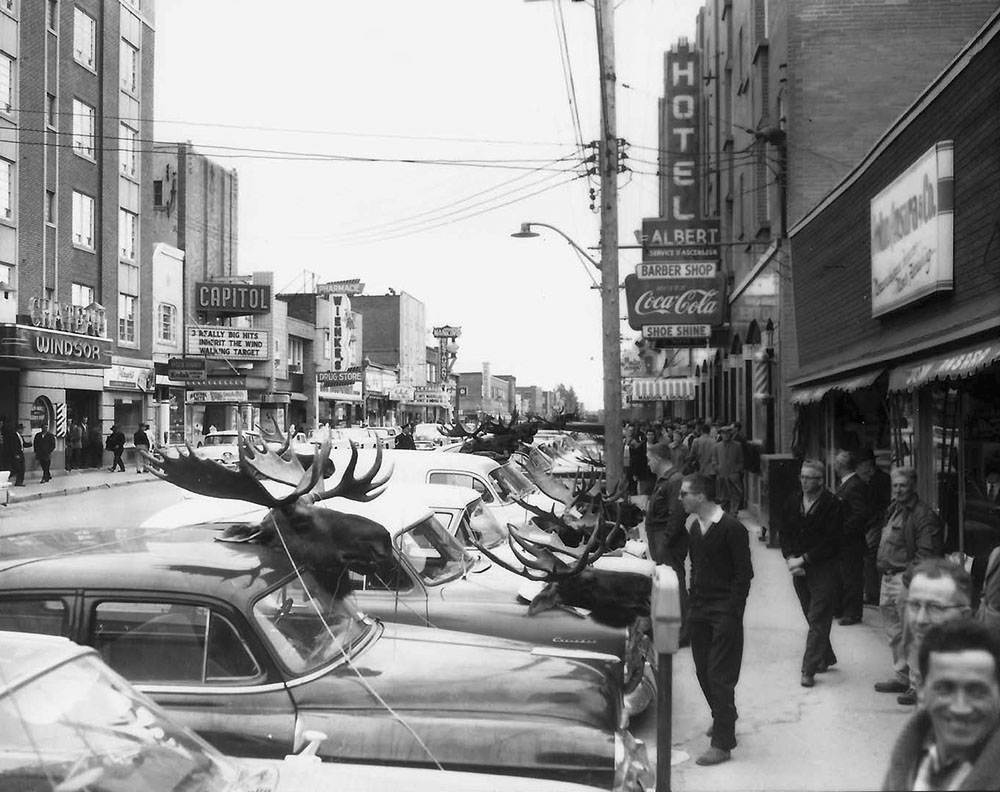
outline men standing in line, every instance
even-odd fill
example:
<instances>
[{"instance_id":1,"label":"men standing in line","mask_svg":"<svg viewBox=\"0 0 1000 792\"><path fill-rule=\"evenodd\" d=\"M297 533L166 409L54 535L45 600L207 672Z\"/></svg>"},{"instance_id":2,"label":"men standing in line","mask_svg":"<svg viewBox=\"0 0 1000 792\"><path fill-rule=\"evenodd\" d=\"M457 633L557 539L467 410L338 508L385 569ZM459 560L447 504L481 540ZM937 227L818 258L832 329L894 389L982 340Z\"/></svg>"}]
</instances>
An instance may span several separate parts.
<instances>
[{"instance_id":1,"label":"men standing in line","mask_svg":"<svg viewBox=\"0 0 1000 792\"><path fill-rule=\"evenodd\" d=\"M68 448L66 468L67 472L84 466L82 456L83 443L85 435L85 430L78 418L74 418L69 429L67 439L67 450Z\"/></svg>"},{"instance_id":2,"label":"men standing in line","mask_svg":"<svg viewBox=\"0 0 1000 792\"><path fill-rule=\"evenodd\" d=\"M864 559L865 600L867 604L878 605L880 597L880 577L876 568L876 555L881 536L881 530L884 524L884 513L891 501L891 485L890 476L877 465L875 454L871 448L862 448L857 454L857 475L868 485L869 495L869 518L866 536L866 551Z\"/></svg>"},{"instance_id":3,"label":"men standing in line","mask_svg":"<svg viewBox=\"0 0 1000 792\"><path fill-rule=\"evenodd\" d=\"M825 467L819 460L804 460L800 472L800 489L782 506L779 533L781 549L792 578L793 586L808 624L808 631L802 663L800 684L804 687L814 687L816 674L825 672L838 661L830 643L830 633L840 591L838 563L843 529L842 502L824 486Z\"/></svg>"},{"instance_id":4,"label":"men standing in line","mask_svg":"<svg viewBox=\"0 0 1000 792\"><path fill-rule=\"evenodd\" d=\"M39 483L45 483L51 480L51 474L50 470L51 460L51 456L56 446L56 441L54 436L48 429L47 424L42 424L41 428L35 435L33 442L33 449L36 457L42 470L42 477Z\"/></svg>"},{"instance_id":5,"label":"men standing in line","mask_svg":"<svg viewBox=\"0 0 1000 792\"><path fill-rule=\"evenodd\" d=\"M971 606L973 582L972 577L963 566L945 558L929 558L918 563L904 574L904 583L908 583L905 604L905 616L907 640L907 658L910 670L911 689L897 697L899 704L910 705L917 703L917 691L921 684L918 660L919 648L929 629L935 625L971 616Z\"/></svg>"},{"instance_id":6,"label":"men standing in line","mask_svg":"<svg viewBox=\"0 0 1000 792\"><path fill-rule=\"evenodd\" d=\"M698 437L693 441L691 452L692 456L697 462L697 472L709 477L715 483L717 470L716 441L710 434L710 424L706 423L700 426Z\"/></svg>"},{"instance_id":7,"label":"men standing in line","mask_svg":"<svg viewBox=\"0 0 1000 792\"><path fill-rule=\"evenodd\" d=\"M85 436L85 444L88 448L87 459L86 463L88 467L101 468L103 465L103 450L102 432L99 420L88 427L84 422Z\"/></svg>"},{"instance_id":8,"label":"men standing in line","mask_svg":"<svg viewBox=\"0 0 1000 792\"><path fill-rule=\"evenodd\" d=\"M891 473L892 501L887 511L877 555L877 568L881 575L880 607L892 657L894 678L874 685L876 692L904 694L911 688L903 626L905 590L903 574L912 562L943 555L943 530L941 522L933 510L920 500L916 492L917 476L913 467L894 467Z\"/></svg>"},{"instance_id":9,"label":"men standing in line","mask_svg":"<svg viewBox=\"0 0 1000 792\"><path fill-rule=\"evenodd\" d=\"M753 574L747 530L738 520L724 512L715 502L714 483L708 476L697 473L684 476L680 491L681 502L688 516L687 525L690 534L691 582L689 601L688 629L697 678L712 712L711 747L695 761L700 765L714 765L731 759L731 749L736 748L735 725L738 716L735 704L735 688L740 676L744 638L743 616Z\"/></svg>"},{"instance_id":10,"label":"men standing in line","mask_svg":"<svg viewBox=\"0 0 1000 792\"><path fill-rule=\"evenodd\" d=\"M840 626L856 625L862 621L864 598L864 556L867 549L866 538L869 516L869 487L856 473L857 462L854 454L848 451L839 451L835 457L835 467L840 483L835 494L844 504L843 521L844 535L839 557L840 579L840 591L838 611Z\"/></svg>"},{"instance_id":11,"label":"men standing in line","mask_svg":"<svg viewBox=\"0 0 1000 792\"><path fill-rule=\"evenodd\" d=\"M10 477L13 481L13 486L24 487L25 462L24 458L23 439L9 420L5 417L0 417L0 441L2 441L2 464L0 468L10 471Z\"/></svg>"},{"instance_id":12,"label":"men standing in line","mask_svg":"<svg viewBox=\"0 0 1000 792\"><path fill-rule=\"evenodd\" d=\"M922 681L918 692L919 710L905 726L893 750L883 786L883 790L1000 790L1000 641L986 626L972 619L961 619L931 627L922 643L918 658Z\"/></svg>"},{"instance_id":13,"label":"men standing in line","mask_svg":"<svg viewBox=\"0 0 1000 792\"><path fill-rule=\"evenodd\" d=\"M687 615L688 610L685 565L689 547L689 536L685 523L687 515L679 497L684 474L672 463L672 447L665 443L658 443L647 448L647 459L650 470L656 478L648 504L644 521L650 558L658 564L668 564L676 573L679 581L681 616L681 645L688 644Z\"/></svg>"},{"instance_id":14,"label":"men standing in line","mask_svg":"<svg viewBox=\"0 0 1000 792\"><path fill-rule=\"evenodd\" d=\"M734 427L730 425L722 427L719 431L722 439L716 444L717 478L717 487L720 504L726 512L734 515L738 513L743 497L743 483L744 463L743 448L734 438Z\"/></svg>"},{"instance_id":15,"label":"men standing in line","mask_svg":"<svg viewBox=\"0 0 1000 792\"><path fill-rule=\"evenodd\" d=\"M135 449L136 473L142 473L146 472L146 467L145 458L142 452L148 453L150 448L150 442L147 434L145 430L149 428L147 424L140 424L136 432L134 433L133 438Z\"/></svg>"}]
</instances>

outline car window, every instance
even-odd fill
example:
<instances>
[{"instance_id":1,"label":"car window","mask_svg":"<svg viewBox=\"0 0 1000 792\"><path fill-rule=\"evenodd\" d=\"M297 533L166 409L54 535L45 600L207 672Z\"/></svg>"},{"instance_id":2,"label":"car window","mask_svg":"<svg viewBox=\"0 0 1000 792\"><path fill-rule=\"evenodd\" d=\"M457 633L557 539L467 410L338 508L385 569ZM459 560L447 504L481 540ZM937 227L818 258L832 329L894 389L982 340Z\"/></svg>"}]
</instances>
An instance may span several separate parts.
<instances>
[{"instance_id":1,"label":"car window","mask_svg":"<svg viewBox=\"0 0 1000 792\"><path fill-rule=\"evenodd\" d=\"M456 534L454 523L456 515L450 511L435 511L434 513L436 518L445 530L454 535Z\"/></svg>"},{"instance_id":2,"label":"car window","mask_svg":"<svg viewBox=\"0 0 1000 792\"><path fill-rule=\"evenodd\" d=\"M403 592L411 590L413 586L413 582L409 574L400 564L397 556L393 555L388 558L374 565L364 574L353 572L349 573L358 590L369 591L386 591Z\"/></svg>"},{"instance_id":3,"label":"car window","mask_svg":"<svg viewBox=\"0 0 1000 792\"><path fill-rule=\"evenodd\" d=\"M69 637L69 610L63 600L56 598L47 599L19 598L18 599L0 600L0 630L45 634Z\"/></svg>"},{"instance_id":4,"label":"car window","mask_svg":"<svg viewBox=\"0 0 1000 792\"><path fill-rule=\"evenodd\" d=\"M133 682L155 682L197 684L244 680L261 674L258 664L234 627L228 620L204 607L178 603L140 602L102 602L95 607L94 646L108 665Z\"/></svg>"},{"instance_id":5,"label":"car window","mask_svg":"<svg viewBox=\"0 0 1000 792\"><path fill-rule=\"evenodd\" d=\"M483 503L480 499L469 507L462 521L462 542L467 546L471 545L470 534L476 538L479 543L490 549L501 545L507 537L507 533L490 510L486 509Z\"/></svg>"},{"instance_id":6,"label":"car window","mask_svg":"<svg viewBox=\"0 0 1000 792\"><path fill-rule=\"evenodd\" d=\"M453 472L438 471L429 473L428 482L434 484L443 484L475 489L480 494L484 502L490 503L495 500L492 493L483 481L477 477L470 474Z\"/></svg>"},{"instance_id":7,"label":"car window","mask_svg":"<svg viewBox=\"0 0 1000 792\"><path fill-rule=\"evenodd\" d=\"M396 545L427 585L436 585L457 578L465 572L474 562L456 538L445 531L435 517L429 517L402 533L396 540Z\"/></svg>"}]
</instances>

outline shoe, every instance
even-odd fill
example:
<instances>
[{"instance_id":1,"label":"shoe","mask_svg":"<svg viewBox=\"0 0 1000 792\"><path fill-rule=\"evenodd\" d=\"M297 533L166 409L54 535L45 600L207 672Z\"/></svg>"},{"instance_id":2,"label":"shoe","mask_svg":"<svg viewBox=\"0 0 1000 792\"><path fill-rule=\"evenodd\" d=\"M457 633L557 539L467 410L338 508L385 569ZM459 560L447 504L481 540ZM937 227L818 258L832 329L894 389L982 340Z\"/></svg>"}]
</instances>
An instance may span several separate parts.
<instances>
[{"instance_id":1,"label":"shoe","mask_svg":"<svg viewBox=\"0 0 1000 792\"><path fill-rule=\"evenodd\" d=\"M844 617L838 620L838 624L841 626L851 626L856 624L861 623L862 619L855 617Z\"/></svg>"},{"instance_id":2,"label":"shoe","mask_svg":"<svg viewBox=\"0 0 1000 792\"><path fill-rule=\"evenodd\" d=\"M897 697L897 702L902 705L915 705L917 702L917 695L914 689L910 688L905 692Z\"/></svg>"},{"instance_id":3,"label":"shoe","mask_svg":"<svg viewBox=\"0 0 1000 792\"><path fill-rule=\"evenodd\" d=\"M109 468L108 471L110 472L114 472L117 470L114 468Z\"/></svg>"},{"instance_id":4,"label":"shoe","mask_svg":"<svg viewBox=\"0 0 1000 792\"><path fill-rule=\"evenodd\" d=\"M707 766L716 765L730 760L731 756L731 751L712 746L703 754L696 759L696 765Z\"/></svg>"},{"instance_id":5,"label":"shoe","mask_svg":"<svg viewBox=\"0 0 1000 792\"><path fill-rule=\"evenodd\" d=\"M805 673L801 675L800 686L810 688L815 685L814 675Z\"/></svg>"},{"instance_id":6,"label":"shoe","mask_svg":"<svg viewBox=\"0 0 1000 792\"><path fill-rule=\"evenodd\" d=\"M908 684L893 680L890 681L878 682L874 684L874 691L882 693L906 693L909 689Z\"/></svg>"},{"instance_id":7,"label":"shoe","mask_svg":"<svg viewBox=\"0 0 1000 792\"><path fill-rule=\"evenodd\" d=\"M817 667L816 672L818 674L823 674L828 672L833 664L824 663Z\"/></svg>"},{"instance_id":8,"label":"shoe","mask_svg":"<svg viewBox=\"0 0 1000 792\"><path fill-rule=\"evenodd\" d=\"M24 487L27 486L23 483L16 483L12 486L19 487Z\"/></svg>"}]
</instances>

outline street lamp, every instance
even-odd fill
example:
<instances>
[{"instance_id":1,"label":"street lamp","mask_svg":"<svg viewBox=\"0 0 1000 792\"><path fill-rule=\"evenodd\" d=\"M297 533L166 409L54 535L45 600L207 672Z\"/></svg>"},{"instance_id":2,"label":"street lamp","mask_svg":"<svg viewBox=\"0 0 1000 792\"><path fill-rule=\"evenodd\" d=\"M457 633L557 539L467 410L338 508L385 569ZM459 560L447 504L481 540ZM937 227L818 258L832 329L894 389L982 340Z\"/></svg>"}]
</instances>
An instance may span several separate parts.
<instances>
[{"instance_id":1,"label":"street lamp","mask_svg":"<svg viewBox=\"0 0 1000 792\"><path fill-rule=\"evenodd\" d=\"M601 283L599 287L590 270L583 266L594 283L594 287L601 290L604 411L604 456L606 464L606 481L611 485L624 479L624 446L622 434L622 379L620 343L619 290L617 260L617 248L608 251L601 259L610 265L605 267L594 259L578 244L560 229L547 223L526 222L521 224L520 230L510 235L515 238L531 238L539 236L533 227L550 229L566 240L582 259L601 271Z\"/></svg>"}]
</instances>

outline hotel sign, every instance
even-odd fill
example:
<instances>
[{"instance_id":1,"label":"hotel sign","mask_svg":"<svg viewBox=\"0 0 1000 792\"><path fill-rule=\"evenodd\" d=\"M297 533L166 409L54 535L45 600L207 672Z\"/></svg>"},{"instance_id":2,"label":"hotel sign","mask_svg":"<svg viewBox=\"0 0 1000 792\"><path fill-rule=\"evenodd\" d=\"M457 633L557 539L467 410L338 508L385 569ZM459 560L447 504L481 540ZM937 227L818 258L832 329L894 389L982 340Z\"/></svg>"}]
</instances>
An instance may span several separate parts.
<instances>
[{"instance_id":1,"label":"hotel sign","mask_svg":"<svg viewBox=\"0 0 1000 792\"><path fill-rule=\"evenodd\" d=\"M106 368L111 366L112 343L110 339L48 330L24 325L8 325L0 329L0 358L49 364L53 367L94 368Z\"/></svg>"},{"instance_id":2,"label":"hotel sign","mask_svg":"<svg viewBox=\"0 0 1000 792\"><path fill-rule=\"evenodd\" d=\"M939 291L950 291L953 287L954 207L954 154L952 141L941 141L932 147L886 188L870 201L871 243L871 292L873 317L884 315Z\"/></svg>"},{"instance_id":3,"label":"hotel sign","mask_svg":"<svg viewBox=\"0 0 1000 792\"><path fill-rule=\"evenodd\" d=\"M250 360L264 360L268 358L269 340L268 332L264 330L235 328L218 326L188 326L186 354L243 361Z\"/></svg>"},{"instance_id":4,"label":"hotel sign","mask_svg":"<svg viewBox=\"0 0 1000 792\"><path fill-rule=\"evenodd\" d=\"M221 313L233 315L264 314L271 312L271 285L232 283L198 282L195 289L195 309L200 312Z\"/></svg>"}]
</instances>

